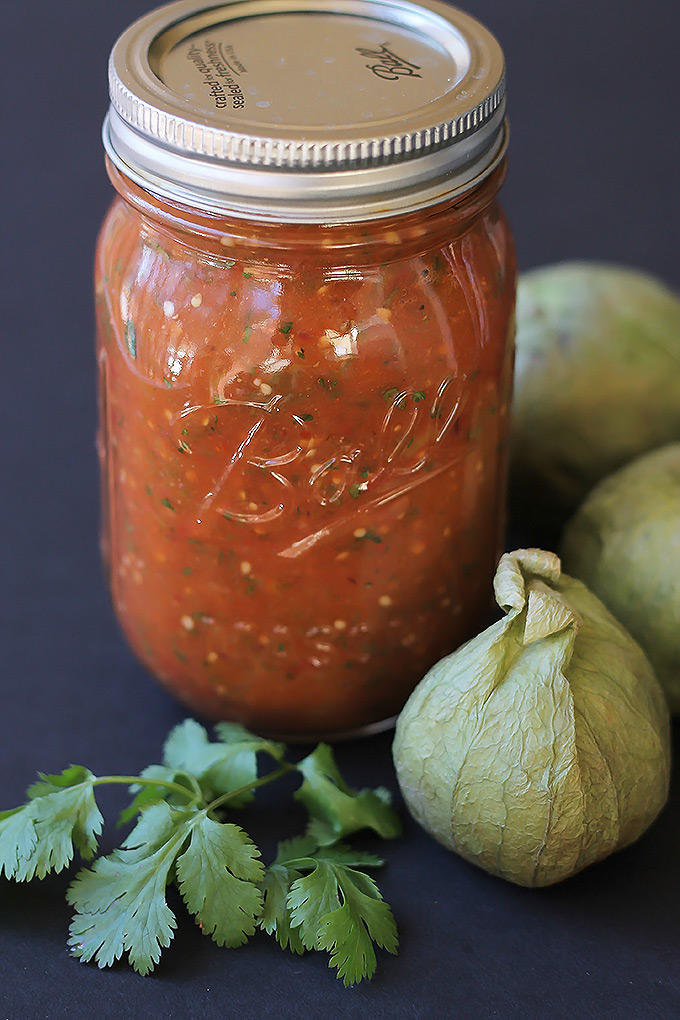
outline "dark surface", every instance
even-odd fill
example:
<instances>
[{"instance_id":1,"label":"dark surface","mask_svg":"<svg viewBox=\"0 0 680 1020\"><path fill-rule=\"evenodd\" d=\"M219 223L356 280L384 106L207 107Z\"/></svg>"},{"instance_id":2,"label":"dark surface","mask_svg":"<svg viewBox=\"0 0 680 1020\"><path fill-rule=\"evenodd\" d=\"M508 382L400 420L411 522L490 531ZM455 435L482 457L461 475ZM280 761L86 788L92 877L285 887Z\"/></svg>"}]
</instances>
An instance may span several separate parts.
<instances>
[{"instance_id":1,"label":"dark surface","mask_svg":"<svg viewBox=\"0 0 680 1020\"><path fill-rule=\"evenodd\" d=\"M111 194L103 169L98 130L106 107L106 59L117 33L149 7L147 1L5 0L2 7L2 249L0 511L1 644L3 712L0 746L1 808L18 804L37 769L58 770L73 760L100 772L134 771L159 757L163 736L184 712L147 678L122 642L110 608L98 559L91 261L95 235ZM389 863L379 881L395 912L402 940L398 958L381 954L375 980L347 991L336 981L323 956L291 957L263 935L239 951L219 950L181 915L176 939L153 976L143 980L122 964L107 972L75 962L67 952L66 876L19 887L0 880L0 1018L238 1018L445 1018L520 1020L672 1020L680 1015L680 798L676 774L670 805L640 843L559 887L532 893L495 880L445 852L407 820L405 838L385 848ZM679 287L676 125L680 111L677 87L680 8L667 0L587 3L583 0L480 0L467 6L497 34L507 54L510 81L511 167L503 198L516 232L521 268L570 257L599 258L639 265ZM357 785L394 784L389 735L339 747L339 762ZM272 822L293 825L272 793ZM105 850L117 838L112 826L104 834ZM111 794L111 813L122 804Z\"/></svg>"}]
</instances>

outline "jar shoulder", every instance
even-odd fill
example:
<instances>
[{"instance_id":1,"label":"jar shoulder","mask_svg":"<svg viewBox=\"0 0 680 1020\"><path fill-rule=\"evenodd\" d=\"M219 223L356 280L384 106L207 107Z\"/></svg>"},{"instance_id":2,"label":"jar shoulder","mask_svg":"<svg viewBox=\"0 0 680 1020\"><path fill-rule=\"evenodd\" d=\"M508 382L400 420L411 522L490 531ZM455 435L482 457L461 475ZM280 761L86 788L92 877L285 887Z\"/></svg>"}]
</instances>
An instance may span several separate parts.
<instances>
[{"instance_id":1,"label":"jar shoulder","mask_svg":"<svg viewBox=\"0 0 680 1020\"><path fill-rule=\"evenodd\" d=\"M189 243L184 233L173 234L116 199L102 226L97 250L96 285L99 303L111 331L141 372L157 383L167 382L169 358L171 382L189 381L194 367L212 360L218 373L229 363L235 371L261 368L274 373L309 359L341 365L349 359L419 359L427 348L446 345L457 364L502 357L513 307L516 270L512 237L502 210L494 201L463 235L444 242L440 236L408 257L402 255L398 234L388 235L379 258L358 263L354 249L350 265L339 250L335 263L321 247L318 258L308 249L283 254L274 247L265 253L260 246L249 252L242 245ZM131 353L130 334L134 332L136 349Z\"/></svg>"}]
</instances>

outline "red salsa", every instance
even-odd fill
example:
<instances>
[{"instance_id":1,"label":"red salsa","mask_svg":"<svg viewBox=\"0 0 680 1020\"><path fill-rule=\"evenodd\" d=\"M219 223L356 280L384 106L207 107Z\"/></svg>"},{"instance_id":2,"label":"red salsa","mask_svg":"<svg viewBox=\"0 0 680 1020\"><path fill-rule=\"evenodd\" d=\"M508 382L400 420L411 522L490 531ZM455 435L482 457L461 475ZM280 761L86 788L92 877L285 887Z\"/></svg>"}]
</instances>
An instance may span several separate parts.
<instances>
[{"instance_id":1,"label":"red salsa","mask_svg":"<svg viewBox=\"0 0 680 1020\"><path fill-rule=\"evenodd\" d=\"M129 642L148 669L196 712L211 717L237 720L256 730L301 738L355 731L393 716L428 668L484 625L501 540L511 371L515 265L509 230L495 199L503 168L465 197L418 213L348 225L275 225L203 214L153 198L109 166L118 196L102 229L97 256L97 292L105 529L104 540L116 610Z\"/></svg>"}]
</instances>

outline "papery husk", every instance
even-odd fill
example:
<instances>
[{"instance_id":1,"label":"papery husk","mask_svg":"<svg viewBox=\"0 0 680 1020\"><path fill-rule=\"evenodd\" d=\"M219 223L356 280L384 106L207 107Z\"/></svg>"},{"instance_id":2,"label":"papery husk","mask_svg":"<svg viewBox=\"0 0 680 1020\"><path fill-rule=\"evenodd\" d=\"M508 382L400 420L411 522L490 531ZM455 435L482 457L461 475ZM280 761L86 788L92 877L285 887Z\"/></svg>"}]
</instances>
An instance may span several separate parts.
<instances>
[{"instance_id":1,"label":"papery husk","mask_svg":"<svg viewBox=\"0 0 680 1020\"><path fill-rule=\"evenodd\" d=\"M567 877L637 839L653 821L667 799L670 767L669 716L662 692L644 652L584 585L562 573L557 555L528 548L502 556L494 582L495 595L506 616L432 668L409 699L397 722L393 751L399 785L411 814L438 841L487 871L524 886L545 886Z\"/></svg>"}]
</instances>

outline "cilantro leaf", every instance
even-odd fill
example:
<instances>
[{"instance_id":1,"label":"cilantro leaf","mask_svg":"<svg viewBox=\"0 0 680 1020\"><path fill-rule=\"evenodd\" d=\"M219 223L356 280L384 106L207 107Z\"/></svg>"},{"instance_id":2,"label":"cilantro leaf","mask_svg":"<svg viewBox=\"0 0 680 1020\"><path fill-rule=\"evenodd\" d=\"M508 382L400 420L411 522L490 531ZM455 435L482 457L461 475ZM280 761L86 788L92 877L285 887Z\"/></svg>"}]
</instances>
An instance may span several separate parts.
<instances>
[{"instance_id":1,"label":"cilantro leaf","mask_svg":"<svg viewBox=\"0 0 680 1020\"><path fill-rule=\"evenodd\" d=\"M63 870L72 860L76 848L84 859L91 859L97 847L97 837L102 830L103 819L95 801L93 789L94 774L79 766L72 766L57 776L40 775L40 780L28 789L29 802L20 808L0 814L0 873L19 881L27 881L37 877L42 880L48 872Z\"/></svg>"},{"instance_id":2,"label":"cilantro leaf","mask_svg":"<svg viewBox=\"0 0 680 1020\"><path fill-rule=\"evenodd\" d=\"M51 775L38 772L38 781L34 782L27 790L28 799L34 799L88 782L94 778L92 773L83 766L71 765L58 774Z\"/></svg>"},{"instance_id":3,"label":"cilantro leaf","mask_svg":"<svg viewBox=\"0 0 680 1020\"><path fill-rule=\"evenodd\" d=\"M296 869L290 862L302 858L306 859L316 848L315 842L305 836L280 842L276 858L266 871L262 885L263 895L263 911L259 926L270 935L274 935L281 948L290 948L293 953L303 954L305 949L297 929L291 927L291 918L287 903L292 884L301 877L301 871Z\"/></svg>"},{"instance_id":4,"label":"cilantro leaf","mask_svg":"<svg viewBox=\"0 0 680 1020\"><path fill-rule=\"evenodd\" d=\"M170 790L165 785L150 783L134 784L129 789L135 795L129 806L121 812L118 821L118 825L123 825L130 821L138 814L153 803L164 800L174 806L183 807L187 805L187 799L178 792ZM200 788L195 778L187 773L161 765L148 765L140 774L140 779L149 780L156 780L175 783L194 793L197 799L201 796Z\"/></svg>"},{"instance_id":5,"label":"cilantro leaf","mask_svg":"<svg viewBox=\"0 0 680 1020\"><path fill-rule=\"evenodd\" d=\"M8 878L17 878L21 867L27 868L27 864L36 854L37 835L31 805L4 812L0 815L0 877L3 873Z\"/></svg>"},{"instance_id":6,"label":"cilantro leaf","mask_svg":"<svg viewBox=\"0 0 680 1020\"><path fill-rule=\"evenodd\" d=\"M314 861L312 872L294 881L287 901L292 926L298 928L301 940L306 949L316 949L321 919L341 905L338 883L335 878L332 866L324 861Z\"/></svg>"},{"instance_id":7,"label":"cilantro leaf","mask_svg":"<svg viewBox=\"0 0 680 1020\"><path fill-rule=\"evenodd\" d=\"M333 846L320 846L310 835L306 835L285 841L279 844L279 849L275 863L280 863L303 870L315 867L318 860L329 861L336 864L354 868L375 867L381 867L385 863L383 859L375 855L363 851L359 851L345 844L337 844Z\"/></svg>"},{"instance_id":8,"label":"cilantro leaf","mask_svg":"<svg viewBox=\"0 0 680 1020\"><path fill-rule=\"evenodd\" d=\"M290 948L291 952L302 955L305 949L297 929L291 928L291 918L287 903L292 884L301 877L300 873L286 865L272 864L267 868L262 888L263 892L263 911L259 926L270 935L274 935L281 948Z\"/></svg>"},{"instance_id":9,"label":"cilantro leaf","mask_svg":"<svg viewBox=\"0 0 680 1020\"><path fill-rule=\"evenodd\" d=\"M357 858L366 867L365 855L354 855L346 848L322 848L302 866L313 865L313 871L293 882L287 901L291 925L299 930L301 941L306 948L331 951L330 966L336 966L345 986L356 984L365 977L371 978L377 965L373 942L391 953L397 952L398 938L394 918L373 880L344 861L348 854Z\"/></svg>"},{"instance_id":10,"label":"cilantro leaf","mask_svg":"<svg viewBox=\"0 0 680 1020\"><path fill-rule=\"evenodd\" d=\"M215 729L221 743L228 746L237 745L250 748L256 751L263 751L267 753L278 761L282 760L287 747L284 743L270 740L256 735L252 733L238 723L223 721L216 724Z\"/></svg>"},{"instance_id":11,"label":"cilantro leaf","mask_svg":"<svg viewBox=\"0 0 680 1020\"><path fill-rule=\"evenodd\" d=\"M313 838L308 835L294 837L278 843L277 854L274 864L290 864L291 862L309 858L318 849L318 845Z\"/></svg>"},{"instance_id":12,"label":"cilantro leaf","mask_svg":"<svg viewBox=\"0 0 680 1020\"><path fill-rule=\"evenodd\" d=\"M166 903L165 892L171 870L189 835L198 813L194 810L181 810L161 802L148 806L121 848L97 860L92 868L81 871L68 890L67 899L77 909L70 930L69 944L75 956L85 961L95 960L100 967L109 966L126 952L133 967L141 974L147 974L159 960L161 948L169 946L176 924L175 915Z\"/></svg>"},{"instance_id":13,"label":"cilantro leaf","mask_svg":"<svg viewBox=\"0 0 680 1020\"><path fill-rule=\"evenodd\" d=\"M304 777L302 785L295 795L305 806L310 815L309 834L321 845L329 845L350 834L365 828L371 829L384 838L395 838L400 832L399 818L391 807L391 796L385 788L354 790L347 785L336 765L331 748L325 744L319 744L316 749L296 766Z\"/></svg>"},{"instance_id":14,"label":"cilantro leaf","mask_svg":"<svg viewBox=\"0 0 680 1020\"><path fill-rule=\"evenodd\" d=\"M141 975L151 971L172 939L177 921L165 898L168 884L176 883L185 904L200 925L220 946L243 945L258 927L275 936L281 946L301 955L307 949L327 950L346 986L373 975L376 964L374 944L396 952L397 937L394 921L374 882L362 870L382 865L382 859L338 843L343 836L367 827L384 836L396 835L399 826L386 789L353 791L344 780L327 745L320 745L296 766L285 760L285 745L260 738L234 723L219 723L215 742L198 722L187 720L168 735L161 764L149 765L141 774L96 776L84 767L73 765L56 775L39 774L22 807L0 812L0 875L22 881L64 869L77 851L87 860L94 855L103 821L94 796L94 787L108 782L129 787L132 804L120 815L123 823L139 816L134 828L119 848L78 873L66 896L75 909L68 942L75 957L106 967L125 955ZM225 803L244 804L257 788L297 770L303 779L296 796L307 808L310 818L306 835L280 843L275 861L265 870L257 847L239 826L219 820ZM279 766L259 777L257 757L263 751L275 760Z\"/></svg>"},{"instance_id":15,"label":"cilantro leaf","mask_svg":"<svg viewBox=\"0 0 680 1020\"><path fill-rule=\"evenodd\" d=\"M192 719L187 719L172 730L164 745L164 763L167 767L190 773L196 777L201 785L206 801L214 796L234 792L257 781L257 753L264 750L280 761L283 754L284 746L255 736L237 724L227 723L218 724L216 731L221 739L217 742L210 742L206 729ZM231 804L237 808L253 799L252 793L247 790L232 799Z\"/></svg>"},{"instance_id":16,"label":"cilantro leaf","mask_svg":"<svg viewBox=\"0 0 680 1020\"><path fill-rule=\"evenodd\" d=\"M244 831L236 825L216 822L204 814L192 830L188 847L178 859L176 867L179 888L186 906L197 918L202 930L222 946L236 947L243 944L254 933L262 908L262 894L256 883L262 879L265 870L259 859L259 851Z\"/></svg>"},{"instance_id":17,"label":"cilantro leaf","mask_svg":"<svg viewBox=\"0 0 680 1020\"><path fill-rule=\"evenodd\" d=\"M388 904L383 900L377 887L370 877L359 872L348 869L340 874L335 867L334 872L344 901L341 907L320 919L317 940L318 948L329 950L331 954L329 965L337 967L338 977L343 979L345 987L356 984L364 977L372 977L377 966L373 942L395 955L398 950L398 937L395 922Z\"/></svg>"}]
</instances>

